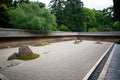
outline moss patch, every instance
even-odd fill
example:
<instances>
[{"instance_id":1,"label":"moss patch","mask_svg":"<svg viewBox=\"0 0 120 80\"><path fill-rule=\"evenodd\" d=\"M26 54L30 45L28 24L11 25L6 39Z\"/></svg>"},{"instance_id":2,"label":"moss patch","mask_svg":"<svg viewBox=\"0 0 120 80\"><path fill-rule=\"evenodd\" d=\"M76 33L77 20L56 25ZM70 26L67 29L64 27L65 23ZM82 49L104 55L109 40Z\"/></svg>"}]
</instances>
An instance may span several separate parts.
<instances>
[{"instance_id":1,"label":"moss patch","mask_svg":"<svg viewBox=\"0 0 120 80\"><path fill-rule=\"evenodd\" d=\"M102 42L98 41L96 42L94 43L96 44L104 44Z\"/></svg>"},{"instance_id":2,"label":"moss patch","mask_svg":"<svg viewBox=\"0 0 120 80\"><path fill-rule=\"evenodd\" d=\"M114 43L119 44L120 44L120 39Z\"/></svg>"},{"instance_id":3,"label":"moss patch","mask_svg":"<svg viewBox=\"0 0 120 80\"><path fill-rule=\"evenodd\" d=\"M15 56L17 57L12 59L7 59L10 60L16 59L23 60L30 60L38 58L40 55L36 54L30 54L30 55L19 56Z\"/></svg>"},{"instance_id":4,"label":"moss patch","mask_svg":"<svg viewBox=\"0 0 120 80\"><path fill-rule=\"evenodd\" d=\"M31 46L37 46L35 47L40 46L45 46L49 44L50 43L37 43L39 44L34 44Z\"/></svg>"},{"instance_id":5,"label":"moss patch","mask_svg":"<svg viewBox=\"0 0 120 80\"><path fill-rule=\"evenodd\" d=\"M74 44L79 44L80 42L79 41L75 41Z\"/></svg>"}]
</instances>

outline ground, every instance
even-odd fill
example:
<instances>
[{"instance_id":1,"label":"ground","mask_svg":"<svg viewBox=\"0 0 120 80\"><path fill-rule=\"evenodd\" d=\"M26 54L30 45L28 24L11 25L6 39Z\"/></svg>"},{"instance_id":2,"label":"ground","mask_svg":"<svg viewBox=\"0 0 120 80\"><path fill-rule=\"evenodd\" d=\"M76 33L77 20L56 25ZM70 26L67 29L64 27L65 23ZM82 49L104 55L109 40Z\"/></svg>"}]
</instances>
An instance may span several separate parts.
<instances>
[{"instance_id":1,"label":"ground","mask_svg":"<svg viewBox=\"0 0 120 80\"><path fill-rule=\"evenodd\" d=\"M83 41L78 44L74 44L74 41L63 41L65 42L52 43L48 45L44 46L40 46L34 47L36 46L30 46L30 47L34 53L37 53L41 55L40 57L34 60L26 61L15 60L11 61L6 61L8 56L18 51L18 48L0 49L0 67L1 65L0 73L2 74L11 80L82 80L84 77L94 65L100 58L112 43L110 42L102 42L102 44L95 44L95 41Z\"/></svg>"}]
</instances>

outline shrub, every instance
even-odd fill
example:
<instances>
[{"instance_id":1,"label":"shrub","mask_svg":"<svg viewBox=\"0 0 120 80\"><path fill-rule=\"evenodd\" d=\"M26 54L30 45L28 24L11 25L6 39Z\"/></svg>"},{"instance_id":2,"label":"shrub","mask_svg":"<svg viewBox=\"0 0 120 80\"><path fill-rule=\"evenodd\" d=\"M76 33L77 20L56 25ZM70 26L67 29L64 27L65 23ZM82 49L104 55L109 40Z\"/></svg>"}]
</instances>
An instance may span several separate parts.
<instances>
[{"instance_id":1,"label":"shrub","mask_svg":"<svg viewBox=\"0 0 120 80\"><path fill-rule=\"evenodd\" d=\"M68 27L62 24L63 25L61 25L57 28L61 31L69 31Z\"/></svg>"},{"instance_id":2,"label":"shrub","mask_svg":"<svg viewBox=\"0 0 120 80\"><path fill-rule=\"evenodd\" d=\"M120 22L118 21L116 21L113 25L113 30L116 31L120 31Z\"/></svg>"},{"instance_id":3,"label":"shrub","mask_svg":"<svg viewBox=\"0 0 120 80\"><path fill-rule=\"evenodd\" d=\"M120 44L120 40L119 40L114 43Z\"/></svg>"},{"instance_id":4,"label":"shrub","mask_svg":"<svg viewBox=\"0 0 120 80\"><path fill-rule=\"evenodd\" d=\"M57 25L56 24L56 20L54 15L50 14L50 13L47 9L43 8L40 8L38 3L32 2L28 4L24 3L19 4L16 9L12 10L9 11L10 18L10 22L9 23L15 28L21 29L34 30L40 30L38 31L43 32L47 33L51 31L53 26Z\"/></svg>"},{"instance_id":5,"label":"shrub","mask_svg":"<svg viewBox=\"0 0 120 80\"><path fill-rule=\"evenodd\" d=\"M97 32L99 30L95 28L91 28L90 27L89 32Z\"/></svg>"}]
</instances>

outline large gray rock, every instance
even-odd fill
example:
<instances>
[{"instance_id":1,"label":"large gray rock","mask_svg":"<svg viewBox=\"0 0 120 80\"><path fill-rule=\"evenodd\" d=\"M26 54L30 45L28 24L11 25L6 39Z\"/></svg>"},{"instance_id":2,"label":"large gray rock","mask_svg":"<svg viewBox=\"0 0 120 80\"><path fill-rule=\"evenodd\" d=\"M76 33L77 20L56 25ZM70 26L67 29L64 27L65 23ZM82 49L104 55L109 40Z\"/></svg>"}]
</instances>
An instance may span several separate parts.
<instances>
[{"instance_id":1,"label":"large gray rock","mask_svg":"<svg viewBox=\"0 0 120 80\"><path fill-rule=\"evenodd\" d=\"M33 54L32 50L27 46L26 45L22 45L21 47L20 45L19 52L18 54L21 55L26 55Z\"/></svg>"}]
</instances>

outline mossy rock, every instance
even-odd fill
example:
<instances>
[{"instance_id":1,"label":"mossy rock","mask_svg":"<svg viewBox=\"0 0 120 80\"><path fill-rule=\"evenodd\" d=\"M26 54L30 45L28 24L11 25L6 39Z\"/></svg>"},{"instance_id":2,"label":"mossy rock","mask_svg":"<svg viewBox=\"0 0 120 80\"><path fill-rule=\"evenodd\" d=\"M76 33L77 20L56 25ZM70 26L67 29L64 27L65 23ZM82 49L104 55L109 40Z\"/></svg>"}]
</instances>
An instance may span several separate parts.
<instances>
[{"instance_id":1,"label":"mossy rock","mask_svg":"<svg viewBox=\"0 0 120 80\"><path fill-rule=\"evenodd\" d=\"M79 44L81 42L75 41L74 44Z\"/></svg>"},{"instance_id":2,"label":"mossy rock","mask_svg":"<svg viewBox=\"0 0 120 80\"><path fill-rule=\"evenodd\" d=\"M83 41L81 40L75 40L74 44L78 44Z\"/></svg>"},{"instance_id":3,"label":"mossy rock","mask_svg":"<svg viewBox=\"0 0 120 80\"><path fill-rule=\"evenodd\" d=\"M23 55L19 55L18 53L15 53L9 57L8 60L12 60L16 59L23 60L30 60L38 58L40 55L36 54Z\"/></svg>"},{"instance_id":4,"label":"mossy rock","mask_svg":"<svg viewBox=\"0 0 120 80\"><path fill-rule=\"evenodd\" d=\"M39 57L39 55L38 54L34 54L31 49L27 46L25 45L21 45L23 46L20 46L18 53L14 53L14 54L8 57L8 60L18 59L23 60L29 60L34 59Z\"/></svg>"}]
</instances>

